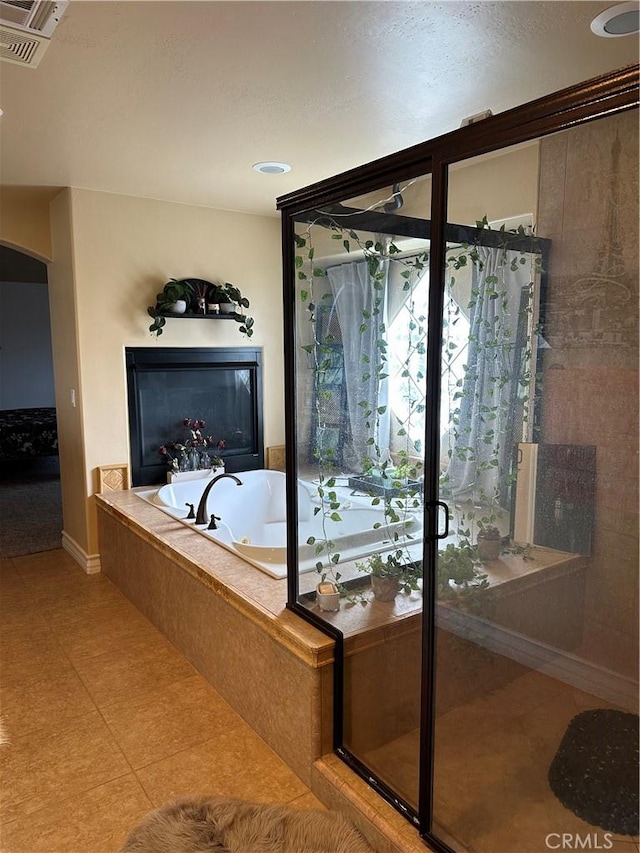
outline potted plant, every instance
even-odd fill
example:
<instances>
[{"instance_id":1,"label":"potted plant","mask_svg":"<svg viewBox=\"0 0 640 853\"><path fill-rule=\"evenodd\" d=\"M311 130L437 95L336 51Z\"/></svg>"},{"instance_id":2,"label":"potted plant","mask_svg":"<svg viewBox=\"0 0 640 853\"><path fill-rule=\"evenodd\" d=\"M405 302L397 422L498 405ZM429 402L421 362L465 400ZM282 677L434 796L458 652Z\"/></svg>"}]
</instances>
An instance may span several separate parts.
<instances>
[{"instance_id":1,"label":"potted plant","mask_svg":"<svg viewBox=\"0 0 640 853\"><path fill-rule=\"evenodd\" d=\"M189 309L200 314L206 314L207 305L211 315L218 313L212 306L219 305L219 311L229 313L239 325L239 331L249 337L253 335L254 319L242 313L244 309L249 307L249 301L238 288L229 283L216 284L200 279L187 278L178 280L172 278L156 296L156 304L147 308L147 312L153 321L148 330L157 336L161 335L168 315L189 312ZM180 305L181 300L187 305ZM230 307L222 308L223 304Z\"/></svg>"},{"instance_id":2,"label":"potted plant","mask_svg":"<svg viewBox=\"0 0 640 853\"><path fill-rule=\"evenodd\" d=\"M481 527L477 535L477 550L479 559L484 562L497 559L500 555L502 542L501 534L498 528L494 526Z\"/></svg>"},{"instance_id":3,"label":"potted plant","mask_svg":"<svg viewBox=\"0 0 640 853\"><path fill-rule=\"evenodd\" d=\"M437 563L437 598L442 601L449 601L462 609L473 609L473 602L465 600L475 591L488 589L489 583L486 575L478 569L476 564L477 556L476 551L468 540L463 540L458 544L449 543L444 549L439 551Z\"/></svg>"},{"instance_id":4,"label":"potted plant","mask_svg":"<svg viewBox=\"0 0 640 853\"><path fill-rule=\"evenodd\" d=\"M171 279L156 296L156 305L147 307L147 313L154 320L149 327L150 333L158 336L163 333L163 328L166 322L165 317L171 313L180 314L185 313L189 307L194 294L190 281L186 279L181 280Z\"/></svg>"},{"instance_id":5,"label":"potted plant","mask_svg":"<svg viewBox=\"0 0 640 853\"><path fill-rule=\"evenodd\" d=\"M245 334L250 338L253 334L253 329L254 319L244 314L243 309L251 307L249 301L236 286L228 282L214 286L213 296L210 301L219 305L220 313L233 315L234 319L240 324L240 332Z\"/></svg>"},{"instance_id":6,"label":"potted plant","mask_svg":"<svg viewBox=\"0 0 640 853\"><path fill-rule=\"evenodd\" d=\"M231 314L236 313L236 304L229 295L226 285L214 285L210 301L219 305L219 312L223 314Z\"/></svg>"},{"instance_id":7,"label":"potted plant","mask_svg":"<svg viewBox=\"0 0 640 853\"><path fill-rule=\"evenodd\" d=\"M375 599L382 601L392 601L400 591L407 593L418 589L418 581L421 576L421 564L404 562L402 551L398 551L392 554L374 554L365 561L356 563L357 567L371 576L371 584Z\"/></svg>"}]
</instances>

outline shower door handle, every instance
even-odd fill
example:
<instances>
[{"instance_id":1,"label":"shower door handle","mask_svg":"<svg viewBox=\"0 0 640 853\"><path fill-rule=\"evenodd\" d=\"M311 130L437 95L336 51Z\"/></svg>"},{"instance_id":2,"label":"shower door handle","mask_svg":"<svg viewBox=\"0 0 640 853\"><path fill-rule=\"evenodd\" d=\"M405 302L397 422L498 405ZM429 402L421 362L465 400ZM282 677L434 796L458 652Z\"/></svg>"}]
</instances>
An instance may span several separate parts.
<instances>
[{"instance_id":1,"label":"shower door handle","mask_svg":"<svg viewBox=\"0 0 640 853\"><path fill-rule=\"evenodd\" d=\"M437 532L433 535L435 539L446 539L449 535L449 508L447 504L442 501L434 501L427 504L427 509L434 509L439 517L437 510L440 508L444 509L445 523L444 531L441 533Z\"/></svg>"}]
</instances>

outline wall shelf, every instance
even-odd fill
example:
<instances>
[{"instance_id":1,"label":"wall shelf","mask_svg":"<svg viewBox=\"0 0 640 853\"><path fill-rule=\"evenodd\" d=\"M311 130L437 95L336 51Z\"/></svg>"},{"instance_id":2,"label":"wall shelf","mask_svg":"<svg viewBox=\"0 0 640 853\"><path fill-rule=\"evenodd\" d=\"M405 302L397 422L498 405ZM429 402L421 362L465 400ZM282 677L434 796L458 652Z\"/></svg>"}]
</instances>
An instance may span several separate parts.
<instances>
[{"instance_id":1,"label":"wall shelf","mask_svg":"<svg viewBox=\"0 0 640 853\"><path fill-rule=\"evenodd\" d=\"M189 313L176 314L171 313L161 315L167 319L196 319L219 320L237 320L238 318L244 316L235 313L227 314L211 314Z\"/></svg>"}]
</instances>

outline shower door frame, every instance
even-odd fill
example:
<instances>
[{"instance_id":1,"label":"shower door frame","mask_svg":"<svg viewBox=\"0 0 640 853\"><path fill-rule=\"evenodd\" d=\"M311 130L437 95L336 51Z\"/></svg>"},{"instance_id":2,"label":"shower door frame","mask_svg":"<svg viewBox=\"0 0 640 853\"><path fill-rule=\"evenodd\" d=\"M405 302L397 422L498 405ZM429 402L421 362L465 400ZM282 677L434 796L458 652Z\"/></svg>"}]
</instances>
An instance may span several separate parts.
<instances>
[{"instance_id":1,"label":"shower door frame","mask_svg":"<svg viewBox=\"0 0 640 853\"><path fill-rule=\"evenodd\" d=\"M334 749L340 757L418 828L421 836L437 851L455 853L433 830L433 776L434 772L436 587L434 567L437 559L437 512L426 511L423 559L424 576L423 603L419 780L419 802L417 812L348 752L343 743L343 638L341 632L300 603L298 582L296 393L294 225L306 212L421 175L431 174L430 290L429 299L426 390L433 415L426 423L424 459L424 502L427 509L438 506L438 488L440 372L445 258L447 231L448 171L452 164L638 107L638 65L631 65L579 84L383 158L278 198L277 207L282 213L285 385L285 414L287 493L288 608L335 640L334 686Z\"/></svg>"}]
</instances>

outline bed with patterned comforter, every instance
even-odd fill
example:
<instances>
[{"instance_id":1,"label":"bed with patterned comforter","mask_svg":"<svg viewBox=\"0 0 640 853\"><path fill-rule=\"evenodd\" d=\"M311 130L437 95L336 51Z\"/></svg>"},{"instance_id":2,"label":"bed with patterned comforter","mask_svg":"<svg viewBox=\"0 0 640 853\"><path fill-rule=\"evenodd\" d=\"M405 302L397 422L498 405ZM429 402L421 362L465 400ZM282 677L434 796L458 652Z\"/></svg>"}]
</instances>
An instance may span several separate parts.
<instances>
[{"instance_id":1,"label":"bed with patterned comforter","mask_svg":"<svg viewBox=\"0 0 640 853\"><path fill-rule=\"evenodd\" d=\"M25 409L0 410L0 460L12 460L57 455L58 447L56 412L55 408L29 408Z\"/></svg>"}]
</instances>

